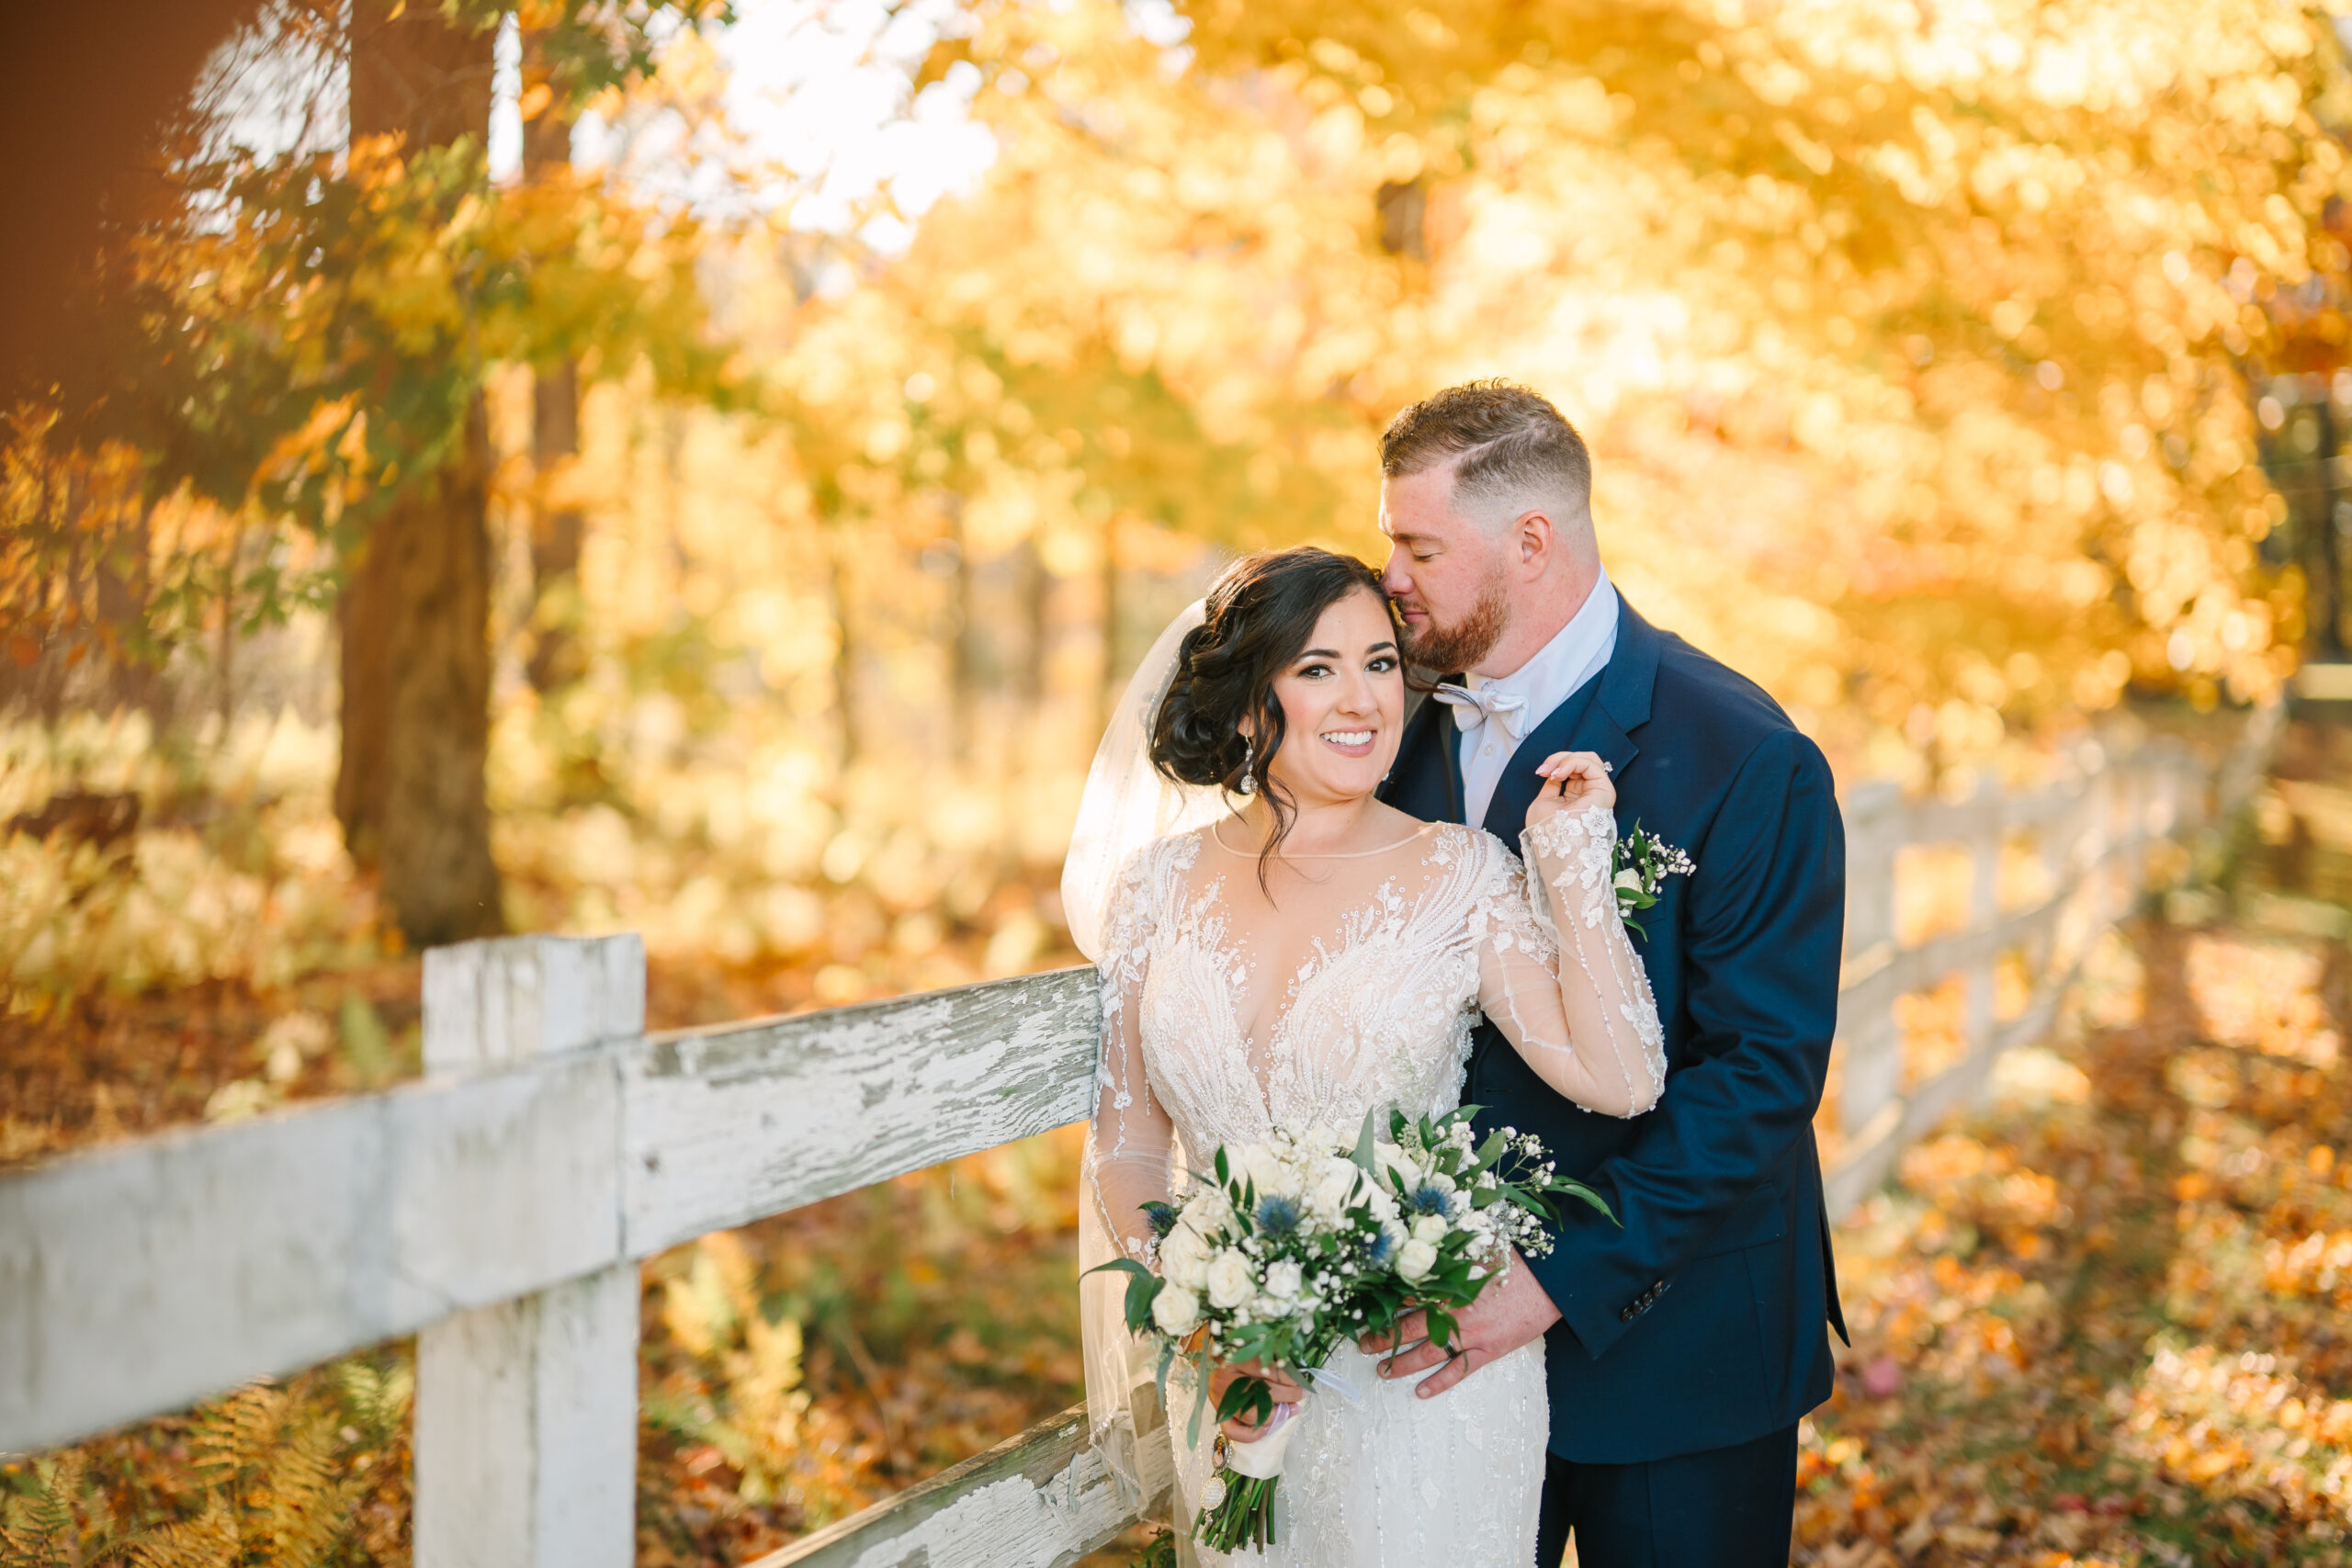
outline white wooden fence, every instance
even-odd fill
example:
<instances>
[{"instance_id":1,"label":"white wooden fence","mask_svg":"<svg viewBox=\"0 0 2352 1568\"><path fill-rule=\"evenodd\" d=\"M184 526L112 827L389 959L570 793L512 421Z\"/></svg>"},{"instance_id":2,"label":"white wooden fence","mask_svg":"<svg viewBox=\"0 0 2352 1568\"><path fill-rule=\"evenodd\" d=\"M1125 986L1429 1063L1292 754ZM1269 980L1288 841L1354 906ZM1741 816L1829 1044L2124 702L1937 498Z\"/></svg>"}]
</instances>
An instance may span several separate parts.
<instances>
[{"instance_id":1,"label":"white wooden fence","mask_svg":"<svg viewBox=\"0 0 2352 1568\"><path fill-rule=\"evenodd\" d=\"M0 1452L51 1447L405 1334L418 1335L414 1529L418 1568L619 1568L633 1556L639 1259L692 1238L1082 1119L1089 1111L1097 1021L1091 971L1073 969L803 1016L647 1035L642 945L629 935L600 939L525 937L433 951L424 962L424 1081L391 1090L94 1150L0 1178ZM1849 943L1836 1069L1844 1151L1828 1176L1838 1213L1883 1179L1905 1142L1979 1089L1997 1052L2043 1031L2088 942L2144 889L2151 845L2228 816L2256 777L2273 714L2217 778L2179 748L2154 744L2037 793L1917 804L1867 786L1846 801L1849 861ZM1086 1440L1081 1408L764 1560L761 1566L1063 1565L1113 1538L1159 1501L1122 1487ZM1906 948L1894 931L1897 852L1956 841L1972 854L1973 895L1966 927ZM1956 973L1968 986L1965 1052L1935 1076L1907 1082L1894 1000ZM2003 908L2000 866L2037 859L2052 891L2025 908ZM2028 980L2024 1010L1996 1017L1996 965L2016 953ZM1127 1459L1152 1494L1165 1484L1164 1449Z\"/></svg>"}]
</instances>

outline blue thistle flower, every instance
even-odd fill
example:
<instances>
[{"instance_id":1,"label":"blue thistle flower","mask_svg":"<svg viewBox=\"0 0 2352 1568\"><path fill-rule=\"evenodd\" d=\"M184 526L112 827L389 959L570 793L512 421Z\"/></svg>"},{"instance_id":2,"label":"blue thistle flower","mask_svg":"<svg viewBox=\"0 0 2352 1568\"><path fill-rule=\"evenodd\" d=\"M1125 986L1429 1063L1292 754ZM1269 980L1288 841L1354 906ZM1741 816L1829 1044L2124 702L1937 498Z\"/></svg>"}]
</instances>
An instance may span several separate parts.
<instances>
[{"instance_id":1,"label":"blue thistle flower","mask_svg":"<svg viewBox=\"0 0 2352 1568\"><path fill-rule=\"evenodd\" d=\"M1367 1253L1367 1261L1375 1268L1385 1268L1390 1263L1396 1249L1396 1243L1392 1233L1384 1229L1373 1233Z\"/></svg>"},{"instance_id":2,"label":"blue thistle flower","mask_svg":"<svg viewBox=\"0 0 2352 1568\"><path fill-rule=\"evenodd\" d=\"M1450 1212L1450 1201L1448 1194L1433 1183L1425 1183L1412 1193L1408 1201L1411 1212L1419 1215L1444 1215Z\"/></svg>"},{"instance_id":3,"label":"blue thistle flower","mask_svg":"<svg viewBox=\"0 0 2352 1568\"><path fill-rule=\"evenodd\" d=\"M1261 1197L1255 1213L1255 1223L1261 1234L1272 1237L1286 1237L1296 1232L1302 1217L1298 1205L1293 1201L1276 1196Z\"/></svg>"}]
</instances>

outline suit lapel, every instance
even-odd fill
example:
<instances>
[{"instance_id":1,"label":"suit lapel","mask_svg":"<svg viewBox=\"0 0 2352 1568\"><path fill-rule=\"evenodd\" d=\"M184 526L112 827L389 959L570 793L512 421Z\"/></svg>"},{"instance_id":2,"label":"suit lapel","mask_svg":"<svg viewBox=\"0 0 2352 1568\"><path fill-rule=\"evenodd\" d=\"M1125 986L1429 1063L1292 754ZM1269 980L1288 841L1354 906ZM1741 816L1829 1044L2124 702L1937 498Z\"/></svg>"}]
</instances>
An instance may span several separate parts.
<instances>
[{"instance_id":1,"label":"suit lapel","mask_svg":"<svg viewBox=\"0 0 2352 1568\"><path fill-rule=\"evenodd\" d=\"M1425 821L1464 822L1464 815L1457 728L1446 705L1424 697L1408 720L1391 776L1377 794L1380 799Z\"/></svg>"},{"instance_id":2,"label":"suit lapel","mask_svg":"<svg viewBox=\"0 0 2352 1568\"><path fill-rule=\"evenodd\" d=\"M1608 666L1556 708L1521 742L1498 783L1483 826L1508 844L1515 845L1541 782L1533 771L1549 754L1564 750L1589 750L1600 756L1621 785L1620 803L1623 805L1623 780L1639 750L1632 733L1648 720L1662 636L1620 598L1617 642Z\"/></svg>"}]
</instances>

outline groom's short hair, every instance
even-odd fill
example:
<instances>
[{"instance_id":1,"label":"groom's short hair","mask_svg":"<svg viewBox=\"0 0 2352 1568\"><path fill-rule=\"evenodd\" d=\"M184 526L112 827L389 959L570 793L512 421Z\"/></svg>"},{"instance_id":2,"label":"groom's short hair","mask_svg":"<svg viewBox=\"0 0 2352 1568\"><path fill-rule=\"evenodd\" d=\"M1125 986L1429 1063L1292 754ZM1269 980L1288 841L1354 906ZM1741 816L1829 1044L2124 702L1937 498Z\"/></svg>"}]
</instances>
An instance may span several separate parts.
<instances>
[{"instance_id":1,"label":"groom's short hair","mask_svg":"<svg viewBox=\"0 0 2352 1568\"><path fill-rule=\"evenodd\" d=\"M1538 497L1563 504L1573 513L1589 505L1591 470L1589 454L1584 440L1550 400L1531 389L1497 378L1451 387L1405 409L1391 421L1381 438L1381 467L1385 479L1416 474L1452 462L1456 499L1515 502Z\"/></svg>"}]
</instances>

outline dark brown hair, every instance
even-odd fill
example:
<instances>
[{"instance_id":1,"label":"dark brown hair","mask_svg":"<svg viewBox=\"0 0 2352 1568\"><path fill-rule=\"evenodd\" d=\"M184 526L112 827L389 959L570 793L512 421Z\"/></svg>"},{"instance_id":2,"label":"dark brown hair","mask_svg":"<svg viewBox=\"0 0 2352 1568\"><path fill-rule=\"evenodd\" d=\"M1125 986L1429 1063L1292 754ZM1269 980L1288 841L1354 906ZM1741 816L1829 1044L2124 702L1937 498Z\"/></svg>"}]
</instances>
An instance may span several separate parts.
<instances>
[{"instance_id":1,"label":"dark brown hair","mask_svg":"<svg viewBox=\"0 0 2352 1568\"><path fill-rule=\"evenodd\" d=\"M1206 595L1205 618L1181 643L1176 674L1153 719L1149 754L1155 768L1176 783L1240 791L1245 776L1253 776L1276 820L1276 830L1261 859L1261 884L1264 886L1267 860L1277 850L1295 821L1295 807L1272 778L1269 768L1284 739L1284 714L1272 689L1274 679L1305 649L1323 612L1356 592L1368 592L1388 605L1378 570L1360 559L1313 547L1299 547L1246 556L1221 573ZM1242 735L1246 719L1255 740Z\"/></svg>"},{"instance_id":2,"label":"dark brown hair","mask_svg":"<svg viewBox=\"0 0 2352 1568\"><path fill-rule=\"evenodd\" d=\"M1449 388L1400 412L1382 434L1381 467L1384 477L1405 477L1452 461L1455 495L1499 501L1538 490L1581 507L1589 502L1591 461L1584 440L1551 401L1532 390L1501 379L1487 379Z\"/></svg>"}]
</instances>

